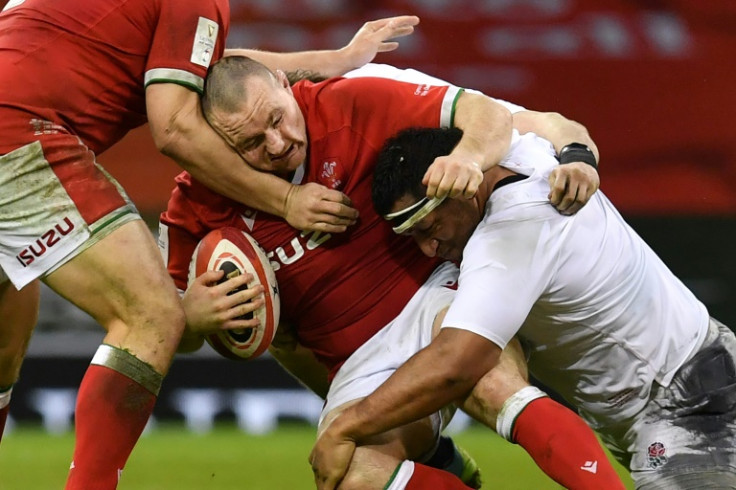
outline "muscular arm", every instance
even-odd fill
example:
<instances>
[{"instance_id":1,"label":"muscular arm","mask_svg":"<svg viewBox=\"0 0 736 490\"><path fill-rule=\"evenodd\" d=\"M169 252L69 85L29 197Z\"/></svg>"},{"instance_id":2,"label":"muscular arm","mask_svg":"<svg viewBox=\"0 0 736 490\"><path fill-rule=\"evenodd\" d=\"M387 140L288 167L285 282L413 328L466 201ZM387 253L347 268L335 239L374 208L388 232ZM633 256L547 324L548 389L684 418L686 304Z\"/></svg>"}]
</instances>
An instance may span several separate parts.
<instances>
[{"instance_id":1,"label":"muscular arm","mask_svg":"<svg viewBox=\"0 0 736 490\"><path fill-rule=\"evenodd\" d=\"M600 186L600 179L597 170L591 166L582 162L572 162L555 168L550 175L549 179L550 189L549 199L559 212L569 215L577 212L585 205ZM513 126L522 134L532 132L552 143L558 155L562 148L571 143L582 143L589 147L594 154L597 163L600 159L597 147L588 132L585 126L567 118L558 113L530 111L526 110L513 114Z\"/></svg>"},{"instance_id":2,"label":"muscular arm","mask_svg":"<svg viewBox=\"0 0 736 490\"><path fill-rule=\"evenodd\" d=\"M372 394L343 412L320 437L310 457L319 489L332 489L342 477L350 461L355 444L368 437L408 423L430 414L451 402L465 397L481 377L498 363L501 350L498 346L476 334L460 329L444 328L428 347L419 352L403 365L382 385Z\"/></svg>"},{"instance_id":3,"label":"muscular arm","mask_svg":"<svg viewBox=\"0 0 736 490\"><path fill-rule=\"evenodd\" d=\"M302 188L293 185L271 174L256 171L247 165L208 125L202 114L198 94L185 87L172 83L150 84L146 90L146 100L149 123L155 144L160 151L174 160L198 180L218 193L249 206L284 218L295 228L334 232L343 232L356 216L356 211L344 205L342 193L317 186ZM315 224L313 218L316 214L322 219ZM325 213L335 218L331 219L324 218ZM305 197L304 192L312 193Z\"/></svg>"},{"instance_id":4,"label":"muscular arm","mask_svg":"<svg viewBox=\"0 0 736 490\"><path fill-rule=\"evenodd\" d=\"M463 91L458 98L455 108L454 126L463 130L463 136L458 144L449 155L437 158L428 169L423 180L429 197L441 197L447 195L452 198L462 196L468 199L474 195L483 179L483 171L489 169L500 162L509 150L512 136L512 117L508 109L485 95Z\"/></svg>"},{"instance_id":5,"label":"muscular arm","mask_svg":"<svg viewBox=\"0 0 736 490\"><path fill-rule=\"evenodd\" d=\"M579 123L554 112L539 112L526 110L513 114L513 125L521 134L532 132L550 141L558 154L563 147L574 142L585 144L592 150L599 163L600 157L597 146L590 136L586 127Z\"/></svg>"},{"instance_id":6,"label":"muscular arm","mask_svg":"<svg viewBox=\"0 0 736 490\"><path fill-rule=\"evenodd\" d=\"M398 47L398 42L389 40L412 34L415 26L419 23L419 18L415 16L397 16L366 22L357 32L348 45L338 50L320 50L289 53L281 53L269 52L252 49L229 49L225 51L225 56L237 55L247 56L264 64L272 70L281 70L285 72L300 70L310 71L328 77L340 76L373 60L377 53L392 51Z\"/></svg>"}]
</instances>

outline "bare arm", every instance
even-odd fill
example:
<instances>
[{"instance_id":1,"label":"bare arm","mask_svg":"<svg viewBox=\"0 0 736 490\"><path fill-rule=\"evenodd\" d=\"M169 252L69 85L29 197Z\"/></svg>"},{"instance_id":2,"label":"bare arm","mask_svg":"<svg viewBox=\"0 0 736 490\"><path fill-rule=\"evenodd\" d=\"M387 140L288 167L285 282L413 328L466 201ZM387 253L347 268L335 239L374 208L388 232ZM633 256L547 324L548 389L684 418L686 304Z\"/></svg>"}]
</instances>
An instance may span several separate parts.
<instances>
[{"instance_id":1,"label":"bare arm","mask_svg":"<svg viewBox=\"0 0 736 490\"><path fill-rule=\"evenodd\" d=\"M585 205L600 186L600 179L597 170L584 162L573 162L554 168L549 179L550 189L549 200L563 214L573 214L577 212ZM549 112L521 111L513 115L514 127L522 134L532 132L546 139L552 143L557 154L567 145L571 143L580 143L588 146L595 156L596 162L600 160L597 146L590 136L586 127L557 113Z\"/></svg>"},{"instance_id":2,"label":"bare arm","mask_svg":"<svg viewBox=\"0 0 736 490\"><path fill-rule=\"evenodd\" d=\"M465 397L481 377L497 364L501 352L500 348L486 339L468 331L444 327L428 347L419 352L403 365L382 385L372 394L344 411L321 435L310 456L318 488L330 490L336 487L346 471L356 444L365 438L405 424L430 414L451 402Z\"/></svg>"},{"instance_id":3,"label":"bare arm","mask_svg":"<svg viewBox=\"0 0 736 490\"><path fill-rule=\"evenodd\" d=\"M331 232L341 232L354 222L357 212L346 204L346 197L340 192L319 186L295 186L271 174L256 171L246 164L211 128L203 117L198 94L182 86L171 83L149 85L146 90L147 113L154 141L159 151L173 159L198 180L218 193L249 206L284 218L297 229Z\"/></svg>"},{"instance_id":4,"label":"bare arm","mask_svg":"<svg viewBox=\"0 0 736 490\"><path fill-rule=\"evenodd\" d=\"M424 177L423 182L428 188L426 194L430 197L448 195L452 197L462 196L468 199L474 195L483 179L483 172L498 164L509 151L512 132L512 118L510 113L505 107L484 95L463 91L456 102L454 126L463 130L463 136L458 144L449 155L438 158L433 162Z\"/></svg>"},{"instance_id":5,"label":"bare arm","mask_svg":"<svg viewBox=\"0 0 736 490\"><path fill-rule=\"evenodd\" d=\"M272 342L269 351L282 367L305 386L324 400L329 390L328 372L325 366L318 361L312 352L299 343L292 326L281 323Z\"/></svg>"},{"instance_id":6,"label":"bare arm","mask_svg":"<svg viewBox=\"0 0 736 490\"><path fill-rule=\"evenodd\" d=\"M247 56L262 63L274 71L279 69L285 72L304 70L315 72L327 77L340 76L373 60L378 53L392 51L398 48L399 43L390 40L412 34L415 26L419 23L419 18L415 16L397 16L366 22L359 30L349 44L339 50L321 50L286 53L279 53L269 52L252 49L229 49L225 51L225 56L237 55Z\"/></svg>"},{"instance_id":7,"label":"bare arm","mask_svg":"<svg viewBox=\"0 0 736 490\"><path fill-rule=\"evenodd\" d=\"M558 113L552 112L541 112L525 110L513 114L513 126L522 134L533 132L551 142L558 154L565 145L575 142L587 145L595 153L596 161L601 161L597 146L590 136L586 127L578 122L567 118Z\"/></svg>"}]
</instances>

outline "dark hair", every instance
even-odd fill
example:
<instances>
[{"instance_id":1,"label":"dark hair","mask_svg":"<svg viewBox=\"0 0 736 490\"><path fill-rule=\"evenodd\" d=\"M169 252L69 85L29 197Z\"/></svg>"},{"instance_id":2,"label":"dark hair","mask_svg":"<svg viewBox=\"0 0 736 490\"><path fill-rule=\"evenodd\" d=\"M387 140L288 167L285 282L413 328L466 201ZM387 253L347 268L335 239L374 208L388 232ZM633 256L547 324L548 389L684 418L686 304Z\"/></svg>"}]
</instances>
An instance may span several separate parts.
<instances>
[{"instance_id":1,"label":"dark hair","mask_svg":"<svg viewBox=\"0 0 736 490\"><path fill-rule=\"evenodd\" d=\"M380 215L388 214L396 201L405 195L409 194L420 200L426 193L426 187L422 183L422 179L431 163L438 157L449 154L461 139L463 131L458 128L412 128L401 131L393 137L386 141L379 155L375 169L372 187L372 197L375 210Z\"/></svg>"},{"instance_id":2,"label":"dark hair","mask_svg":"<svg viewBox=\"0 0 736 490\"><path fill-rule=\"evenodd\" d=\"M246 56L226 56L219 60L210 67L207 74L201 99L203 112L207 120L214 109L230 113L236 112L247 96L243 82L249 77L258 76L276 81L275 75L264 65Z\"/></svg>"},{"instance_id":3,"label":"dark hair","mask_svg":"<svg viewBox=\"0 0 736 490\"><path fill-rule=\"evenodd\" d=\"M324 75L310 70L296 69L298 70L287 72L286 75L290 85L293 85L298 82L304 80L310 81L316 83L324 81L329 78Z\"/></svg>"}]
</instances>

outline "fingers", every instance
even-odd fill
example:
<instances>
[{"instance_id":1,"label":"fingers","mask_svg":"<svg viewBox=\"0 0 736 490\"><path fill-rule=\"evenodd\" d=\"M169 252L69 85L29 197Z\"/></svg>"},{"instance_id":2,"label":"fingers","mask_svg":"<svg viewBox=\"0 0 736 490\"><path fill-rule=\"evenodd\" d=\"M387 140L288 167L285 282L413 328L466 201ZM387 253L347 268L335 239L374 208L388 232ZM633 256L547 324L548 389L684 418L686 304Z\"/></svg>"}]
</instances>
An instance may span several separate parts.
<instances>
[{"instance_id":1,"label":"fingers","mask_svg":"<svg viewBox=\"0 0 736 490\"><path fill-rule=\"evenodd\" d=\"M199 283L206 286L212 286L224 277L224 271L220 270L215 271L207 271L195 278L195 282Z\"/></svg>"},{"instance_id":2,"label":"fingers","mask_svg":"<svg viewBox=\"0 0 736 490\"><path fill-rule=\"evenodd\" d=\"M411 15L404 15L400 16L397 16L379 19L367 22L363 26L372 30L379 30L384 28L388 28L397 31L404 29L413 29L414 26L418 25L420 21L419 17Z\"/></svg>"},{"instance_id":3,"label":"fingers","mask_svg":"<svg viewBox=\"0 0 736 490\"><path fill-rule=\"evenodd\" d=\"M551 203L561 214L570 215L577 213L590 199L601 184L597 172L591 167L583 163L572 163L556 167L551 173L549 178L550 190L549 198Z\"/></svg>"},{"instance_id":4,"label":"fingers","mask_svg":"<svg viewBox=\"0 0 736 490\"><path fill-rule=\"evenodd\" d=\"M352 207L352 201L342 192L324 187L318 184L311 183L300 186L296 186L289 197L286 219L295 228L307 231L317 231L329 233L337 233L344 232L348 226L355 224L359 215L358 211Z\"/></svg>"},{"instance_id":5,"label":"fingers","mask_svg":"<svg viewBox=\"0 0 736 490\"><path fill-rule=\"evenodd\" d=\"M483 174L477 163L469 160L439 157L428 169L422 181L427 187L427 196L441 198L446 196L452 198L473 198L483 180Z\"/></svg>"},{"instance_id":6,"label":"fingers","mask_svg":"<svg viewBox=\"0 0 736 490\"><path fill-rule=\"evenodd\" d=\"M399 46L399 42L383 42L378 46L377 51L378 52L388 52L396 50Z\"/></svg>"}]
</instances>

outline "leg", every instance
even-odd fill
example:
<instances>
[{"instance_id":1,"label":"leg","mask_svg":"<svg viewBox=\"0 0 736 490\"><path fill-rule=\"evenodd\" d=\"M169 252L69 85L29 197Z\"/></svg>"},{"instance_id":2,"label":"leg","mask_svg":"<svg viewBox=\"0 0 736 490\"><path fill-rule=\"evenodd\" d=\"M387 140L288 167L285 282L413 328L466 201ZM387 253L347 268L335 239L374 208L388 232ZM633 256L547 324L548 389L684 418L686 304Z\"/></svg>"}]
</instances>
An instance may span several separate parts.
<instances>
[{"instance_id":1,"label":"leg","mask_svg":"<svg viewBox=\"0 0 736 490\"><path fill-rule=\"evenodd\" d=\"M357 447L347 473L338 487L342 490L381 490L385 488L390 490L434 488L441 489L469 489L458 477L448 472L413 462L422 458L436 443L438 426L437 422L427 418L373 437L361 445ZM361 400L354 400L331 411L320 425L319 433L346 408Z\"/></svg>"},{"instance_id":2,"label":"leg","mask_svg":"<svg viewBox=\"0 0 736 490\"><path fill-rule=\"evenodd\" d=\"M628 449L631 473L637 489L646 490L681 489L715 489L736 488L736 337L732 331L715 320L711 320L707 336L699 351L679 369L667 388L654 382L649 402L630 424L617 433L604 433L604 437L617 447Z\"/></svg>"},{"instance_id":3,"label":"leg","mask_svg":"<svg viewBox=\"0 0 736 490\"><path fill-rule=\"evenodd\" d=\"M574 412L555 402L538 389L530 386L527 380L527 371L519 341L512 341L502 353L499 365L482 378L462 407L469 415L495 430L506 439L522 446L546 474L567 488L582 489L595 489L600 488L615 489L624 487L593 432Z\"/></svg>"},{"instance_id":4,"label":"leg","mask_svg":"<svg viewBox=\"0 0 736 490\"><path fill-rule=\"evenodd\" d=\"M2 438L3 432L9 409L9 404L13 385L17 382L21 366L33 329L37 321L40 295L40 287L39 282L35 281L18 291L8 280L2 281L0 276L0 351L0 441Z\"/></svg>"},{"instance_id":5,"label":"leg","mask_svg":"<svg viewBox=\"0 0 736 490\"><path fill-rule=\"evenodd\" d=\"M108 332L82 382L77 400L75 452L67 488L115 488L121 471L152 410L162 378L167 372L184 328L184 316L174 284L166 272L154 240L142 220L134 220L123 225L45 278L48 285L97 320Z\"/></svg>"}]
</instances>

